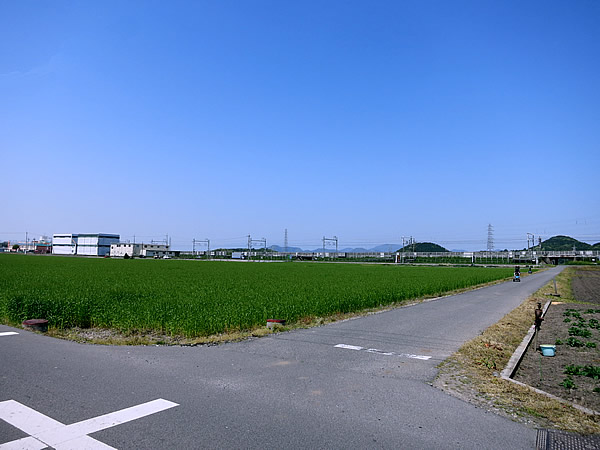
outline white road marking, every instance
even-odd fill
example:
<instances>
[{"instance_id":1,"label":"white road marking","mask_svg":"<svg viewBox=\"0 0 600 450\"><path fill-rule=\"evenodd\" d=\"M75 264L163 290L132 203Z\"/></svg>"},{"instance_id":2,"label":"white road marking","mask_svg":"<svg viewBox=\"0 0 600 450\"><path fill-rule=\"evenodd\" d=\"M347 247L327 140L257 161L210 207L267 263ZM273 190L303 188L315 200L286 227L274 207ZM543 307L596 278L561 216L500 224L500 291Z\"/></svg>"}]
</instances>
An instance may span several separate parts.
<instances>
[{"instance_id":1,"label":"white road marking","mask_svg":"<svg viewBox=\"0 0 600 450\"><path fill-rule=\"evenodd\" d=\"M364 347L348 345L344 344L337 344L339 345L335 345L335 347L340 348L355 350L362 350L363 348Z\"/></svg>"},{"instance_id":2,"label":"white road marking","mask_svg":"<svg viewBox=\"0 0 600 450\"><path fill-rule=\"evenodd\" d=\"M366 352L380 354L386 356L391 356L395 354L394 352L384 352L380 350L376 349L367 349Z\"/></svg>"},{"instance_id":3,"label":"white road marking","mask_svg":"<svg viewBox=\"0 0 600 450\"><path fill-rule=\"evenodd\" d=\"M344 344L338 344L333 347L354 350L358 351L363 350L369 353L373 353L378 354L385 356L396 356L406 358L424 360L428 360L432 358L432 356L421 355L409 354L400 354L393 352L385 352L381 350L370 348L367 349L363 347Z\"/></svg>"},{"instance_id":4,"label":"white road marking","mask_svg":"<svg viewBox=\"0 0 600 450\"><path fill-rule=\"evenodd\" d=\"M69 425L65 425L28 407L13 400L0 402L0 418L31 436L0 445L0 450L21 449L41 450L47 447L52 447L57 450L85 449L96 450L113 448L86 435L99 431L174 407L179 404L162 399L158 399L146 403Z\"/></svg>"},{"instance_id":5,"label":"white road marking","mask_svg":"<svg viewBox=\"0 0 600 450\"><path fill-rule=\"evenodd\" d=\"M20 333L14 332L0 332L0 337L2 336L17 335Z\"/></svg>"},{"instance_id":6,"label":"white road marking","mask_svg":"<svg viewBox=\"0 0 600 450\"><path fill-rule=\"evenodd\" d=\"M48 447L43 443L32 437L27 437L18 440L12 441L8 443L4 444L0 444L0 449L5 450L42 450Z\"/></svg>"},{"instance_id":7,"label":"white road marking","mask_svg":"<svg viewBox=\"0 0 600 450\"><path fill-rule=\"evenodd\" d=\"M397 356L414 359L424 360L428 360L431 359L432 356L419 355L411 354L398 354Z\"/></svg>"}]
</instances>

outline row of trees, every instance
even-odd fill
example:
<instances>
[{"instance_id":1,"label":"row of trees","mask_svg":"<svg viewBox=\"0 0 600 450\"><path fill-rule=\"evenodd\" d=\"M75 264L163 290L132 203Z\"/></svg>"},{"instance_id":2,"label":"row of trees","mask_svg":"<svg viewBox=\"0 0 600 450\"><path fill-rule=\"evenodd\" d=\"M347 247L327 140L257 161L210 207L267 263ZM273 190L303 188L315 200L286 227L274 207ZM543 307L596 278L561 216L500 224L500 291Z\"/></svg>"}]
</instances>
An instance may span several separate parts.
<instances>
[{"instance_id":1,"label":"row of trees","mask_svg":"<svg viewBox=\"0 0 600 450\"><path fill-rule=\"evenodd\" d=\"M3 241L5 242L0 242L0 248L8 248L9 246L9 242ZM17 244L13 244L15 245L12 245L12 249L15 250L17 250L21 247Z\"/></svg>"}]
</instances>

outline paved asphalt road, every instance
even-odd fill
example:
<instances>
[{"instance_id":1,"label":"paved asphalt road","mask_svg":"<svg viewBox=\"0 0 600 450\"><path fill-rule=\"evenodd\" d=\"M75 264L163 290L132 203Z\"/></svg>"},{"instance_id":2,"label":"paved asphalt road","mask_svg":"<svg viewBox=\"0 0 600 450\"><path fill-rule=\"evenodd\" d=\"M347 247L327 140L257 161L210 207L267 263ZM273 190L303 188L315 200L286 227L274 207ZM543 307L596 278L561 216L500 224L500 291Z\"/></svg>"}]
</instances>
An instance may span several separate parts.
<instances>
[{"instance_id":1,"label":"paved asphalt road","mask_svg":"<svg viewBox=\"0 0 600 450\"><path fill-rule=\"evenodd\" d=\"M536 431L452 397L429 385L436 373L436 365L470 339L501 318L558 273L561 267L523 278L521 283L508 282L474 291L317 328L290 332L233 344L208 347L118 347L82 345L0 325L0 448L44 448L50 442L53 448L188 449L199 448L411 448L534 449ZM164 400L122 411L160 398Z\"/></svg>"}]
</instances>

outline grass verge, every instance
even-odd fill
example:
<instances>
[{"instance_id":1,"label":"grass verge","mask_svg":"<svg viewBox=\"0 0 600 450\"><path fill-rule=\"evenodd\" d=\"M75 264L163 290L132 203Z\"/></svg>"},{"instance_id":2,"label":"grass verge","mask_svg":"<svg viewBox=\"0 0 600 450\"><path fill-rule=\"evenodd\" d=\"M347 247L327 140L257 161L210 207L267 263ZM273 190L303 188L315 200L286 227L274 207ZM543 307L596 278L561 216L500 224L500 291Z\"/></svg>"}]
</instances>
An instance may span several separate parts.
<instances>
[{"instance_id":1,"label":"grass verge","mask_svg":"<svg viewBox=\"0 0 600 450\"><path fill-rule=\"evenodd\" d=\"M518 421L541 427L558 429L585 434L600 433L600 417L586 414L577 409L500 378L499 373L507 364L512 354L522 341L533 322L533 312L537 302L545 303L549 297L545 294L554 292L554 284L550 282L498 322L487 329L479 336L463 345L458 351L439 366L440 371L434 383L435 386L451 394L482 407L500 413ZM571 279L575 269L568 268L556 277L557 288L563 302L575 302L571 288Z\"/></svg>"}]
</instances>

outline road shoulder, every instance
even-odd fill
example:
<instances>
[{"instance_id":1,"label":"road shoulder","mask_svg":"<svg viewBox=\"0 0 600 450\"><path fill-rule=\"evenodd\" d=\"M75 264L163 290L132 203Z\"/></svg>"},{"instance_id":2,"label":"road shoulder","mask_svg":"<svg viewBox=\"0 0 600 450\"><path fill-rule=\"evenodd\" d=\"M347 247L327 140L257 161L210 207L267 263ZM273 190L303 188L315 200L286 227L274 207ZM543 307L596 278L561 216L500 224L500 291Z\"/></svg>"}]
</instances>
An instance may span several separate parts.
<instances>
[{"instance_id":1,"label":"road shoulder","mask_svg":"<svg viewBox=\"0 0 600 450\"><path fill-rule=\"evenodd\" d=\"M524 387L501 379L500 374L532 324L532 312L538 302L545 302L547 298L544 294L554 289L551 282L535 293L495 324L486 329L481 335L467 342L454 354L439 365L439 373L433 384L438 388L449 394L476 405L524 424L538 428L552 428L585 434L600 433L600 418L583 412ZM571 273L567 270L556 277L558 291L570 295L570 281Z\"/></svg>"}]
</instances>

